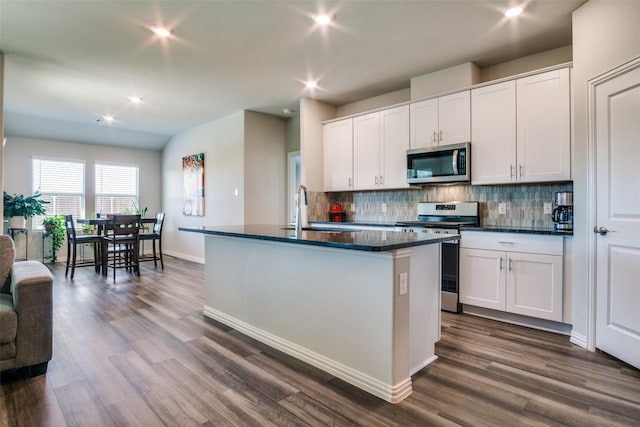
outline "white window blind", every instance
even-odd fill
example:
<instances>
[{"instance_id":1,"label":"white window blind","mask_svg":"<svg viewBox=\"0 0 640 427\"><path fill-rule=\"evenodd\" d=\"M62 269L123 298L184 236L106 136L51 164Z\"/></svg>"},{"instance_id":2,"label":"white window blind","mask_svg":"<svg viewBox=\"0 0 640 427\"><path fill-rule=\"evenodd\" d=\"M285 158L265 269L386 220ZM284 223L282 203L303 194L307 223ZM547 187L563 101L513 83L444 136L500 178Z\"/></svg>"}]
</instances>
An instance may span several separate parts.
<instances>
[{"instance_id":1,"label":"white window blind","mask_svg":"<svg viewBox=\"0 0 640 427\"><path fill-rule=\"evenodd\" d=\"M32 184L33 193L40 192L42 195L41 199L51 203L45 205L47 216L70 214L77 218L83 216L85 191L85 162L77 161L56 160L37 158L32 158ZM41 229L43 216L38 216L33 218L32 229Z\"/></svg>"},{"instance_id":2,"label":"white window blind","mask_svg":"<svg viewBox=\"0 0 640 427\"><path fill-rule=\"evenodd\" d=\"M124 165L102 164L97 163L95 166L95 173L96 213L111 213L134 212L138 198L138 178L139 170L138 166L130 165Z\"/></svg>"}]
</instances>

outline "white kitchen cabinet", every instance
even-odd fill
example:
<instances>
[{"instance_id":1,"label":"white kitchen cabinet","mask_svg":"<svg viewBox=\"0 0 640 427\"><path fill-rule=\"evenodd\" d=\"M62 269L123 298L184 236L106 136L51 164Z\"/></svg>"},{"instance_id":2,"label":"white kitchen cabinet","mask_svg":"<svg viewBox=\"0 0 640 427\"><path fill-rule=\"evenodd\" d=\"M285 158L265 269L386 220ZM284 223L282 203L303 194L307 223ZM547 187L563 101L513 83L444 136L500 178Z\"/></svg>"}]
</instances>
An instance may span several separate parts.
<instances>
[{"instance_id":1,"label":"white kitchen cabinet","mask_svg":"<svg viewBox=\"0 0 640 427\"><path fill-rule=\"evenodd\" d=\"M361 116L354 118L354 190L363 190L399 188L409 187L406 178L406 151L409 147L409 107L406 105Z\"/></svg>"},{"instance_id":2,"label":"white kitchen cabinet","mask_svg":"<svg viewBox=\"0 0 640 427\"><path fill-rule=\"evenodd\" d=\"M472 184L489 184L562 181L570 179L570 93L569 68L564 68L496 84L473 89L471 93L472 139Z\"/></svg>"},{"instance_id":3,"label":"white kitchen cabinet","mask_svg":"<svg viewBox=\"0 0 640 427\"><path fill-rule=\"evenodd\" d=\"M533 182L563 180L571 179L570 170L570 72L569 68L565 68L523 78L517 80L517 149L518 177L520 182Z\"/></svg>"},{"instance_id":4,"label":"white kitchen cabinet","mask_svg":"<svg viewBox=\"0 0 640 427\"><path fill-rule=\"evenodd\" d=\"M354 153L354 190L364 190L377 188L380 174L380 115L378 111L370 114L359 116L354 118L354 137L353 141Z\"/></svg>"},{"instance_id":5,"label":"white kitchen cabinet","mask_svg":"<svg viewBox=\"0 0 640 427\"><path fill-rule=\"evenodd\" d=\"M460 302L466 304L555 321L563 321L563 242L560 236L531 235L500 233L469 232L463 231L460 252Z\"/></svg>"},{"instance_id":6,"label":"white kitchen cabinet","mask_svg":"<svg viewBox=\"0 0 640 427\"><path fill-rule=\"evenodd\" d=\"M490 184L515 182L516 148L516 81L509 81L471 90L472 140L471 148L472 176L472 184Z\"/></svg>"},{"instance_id":7,"label":"white kitchen cabinet","mask_svg":"<svg viewBox=\"0 0 640 427\"><path fill-rule=\"evenodd\" d=\"M431 147L435 146L469 142L471 138L471 120L470 93L468 90L441 97L417 102L411 104L411 116L410 120L411 128L410 137L411 141L410 145L411 149Z\"/></svg>"},{"instance_id":8,"label":"white kitchen cabinet","mask_svg":"<svg viewBox=\"0 0 640 427\"><path fill-rule=\"evenodd\" d=\"M391 189L405 188L409 187L407 180L407 151L410 147L409 127L410 119L409 105L384 110L380 112L380 151L381 155L380 160L380 184L382 188Z\"/></svg>"},{"instance_id":9,"label":"white kitchen cabinet","mask_svg":"<svg viewBox=\"0 0 640 427\"><path fill-rule=\"evenodd\" d=\"M353 190L353 119L350 118L325 124L323 129L324 157L324 187L325 191L346 191Z\"/></svg>"},{"instance_id":10,"label":"white kitchen cabinet","mask_svg":"<svg viewBox=\"0 0 640 427\"><path fill-rule=\"evenodd\" d=\"M504 265L504 253L499 251L465 248L460 248L460 261L459 265L460 287L460 303L467 304L498 310L505 311L506 307L505 297L506 285L506 276L503 271Z\"/></svg>"}]
</instances>

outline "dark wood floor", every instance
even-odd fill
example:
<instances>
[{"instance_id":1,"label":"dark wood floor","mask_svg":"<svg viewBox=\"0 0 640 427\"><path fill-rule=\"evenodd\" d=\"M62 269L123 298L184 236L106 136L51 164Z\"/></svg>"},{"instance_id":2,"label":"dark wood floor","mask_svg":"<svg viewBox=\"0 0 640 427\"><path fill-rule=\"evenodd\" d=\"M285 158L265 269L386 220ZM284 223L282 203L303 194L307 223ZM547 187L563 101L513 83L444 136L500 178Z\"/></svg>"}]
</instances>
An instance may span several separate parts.
<instances>
[{"instance_id":1,"label":"dark wood floor","mask_svg":"<svg viewBox=\"0 0 640 427\"><path fill-rule=\"evenodd\" d=\"M413 377L414 394L395 406L371 396L327 374L273 350L223 326L203 318L203 266L167 257L164 272L145 262L140 279L118 271L117 281L99 278L88 268L78 270L74 281L67 280L61 267L54 268L54 355L46 375L34 378L4 375L0 389L1 426L164 426L308 426L338 425L397 426L461 425L474 426L519 426L538 425L587 426L640 425L640 372L604 354L588 352L569 343L566 337L463 315L443 314L443 338L436 348L439 359Z\"/></svg>"}]
</instances>

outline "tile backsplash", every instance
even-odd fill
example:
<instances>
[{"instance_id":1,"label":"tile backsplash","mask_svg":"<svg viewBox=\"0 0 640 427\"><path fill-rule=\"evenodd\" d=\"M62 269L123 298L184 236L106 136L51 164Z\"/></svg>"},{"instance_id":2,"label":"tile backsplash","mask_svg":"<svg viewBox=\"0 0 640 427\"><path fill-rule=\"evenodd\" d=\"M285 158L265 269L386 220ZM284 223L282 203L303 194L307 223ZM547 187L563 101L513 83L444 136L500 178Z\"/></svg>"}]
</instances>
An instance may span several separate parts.
<instances>
[{"instance_id":1,"label":"tile backsplash","mask_svg":"<svg viewBox=\"0 0 640 427\"><path fill-rule=\"evenodd\" d=\"M527 184L484 186L460 185L431 185L414 189L358 192L345 192L331 193L309 192L308 216L310 221L327 221L330 207L333 203L340 203L347 212L346 221L373 222L391 223L404 220L415 220L417 216L417 203L427 201L433 202L468 201L480 201L480 225L491 226L541 227L553 227L551 215L543 213L544 203L551 203L554 208L555 193L561 191L573 191L573 183L554 183L552 184ZM498 214L498 205L503 201L506 205L506 214ZM351 204L355 205L355 212L350 212ZM387 206L383 213L383 205Z\"/></svg>"}]
</instances>

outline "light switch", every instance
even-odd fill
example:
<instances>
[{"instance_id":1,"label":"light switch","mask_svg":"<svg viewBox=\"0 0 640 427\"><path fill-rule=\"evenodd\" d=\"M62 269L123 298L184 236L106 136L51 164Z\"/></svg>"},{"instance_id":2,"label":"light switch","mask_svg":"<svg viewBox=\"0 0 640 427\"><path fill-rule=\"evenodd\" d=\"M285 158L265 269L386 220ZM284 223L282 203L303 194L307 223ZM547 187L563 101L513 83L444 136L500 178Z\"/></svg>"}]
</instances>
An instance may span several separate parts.
<instances>
[{"instance_id":1,"label":"light switch","mask_svg":"<svg viewBox=\"0 0 640 427\"><path fill-rule=\"evenodd\" d=\"M350 212L354 212L356 211L355 206L354 202L353 204L352 202L350 205Z\"/></svg>"},{"instance_id":2,"label":"light switch","mask_svg":"<svg viewBox=\"0 0 640 427\"><path fill-rule=\"evenodd\" d=\"M386 203L382 203L381 208L381 210L384 214L387 210L387 205Z\"/></svg>"},{"instance_id":3,"label":"light switch","mask_svg":"<svg viewBox=\"0 0 640 427\"><path fill-rule=\"evenodd\" d=\"M498 214L504 215L505 213L506 215L506 203L504 202L500 202L498 206Z\"/></svg>"},{"instance_id":4,"label":"light switch","mask_svg":"<svg viewBox=\"0 0 640 427\"><path fill-rule=\"evenodd\" d=\"M552 204L550 203L544 203L543 214L551 214L552 212Z\"/></svg>"}]
</instances>

